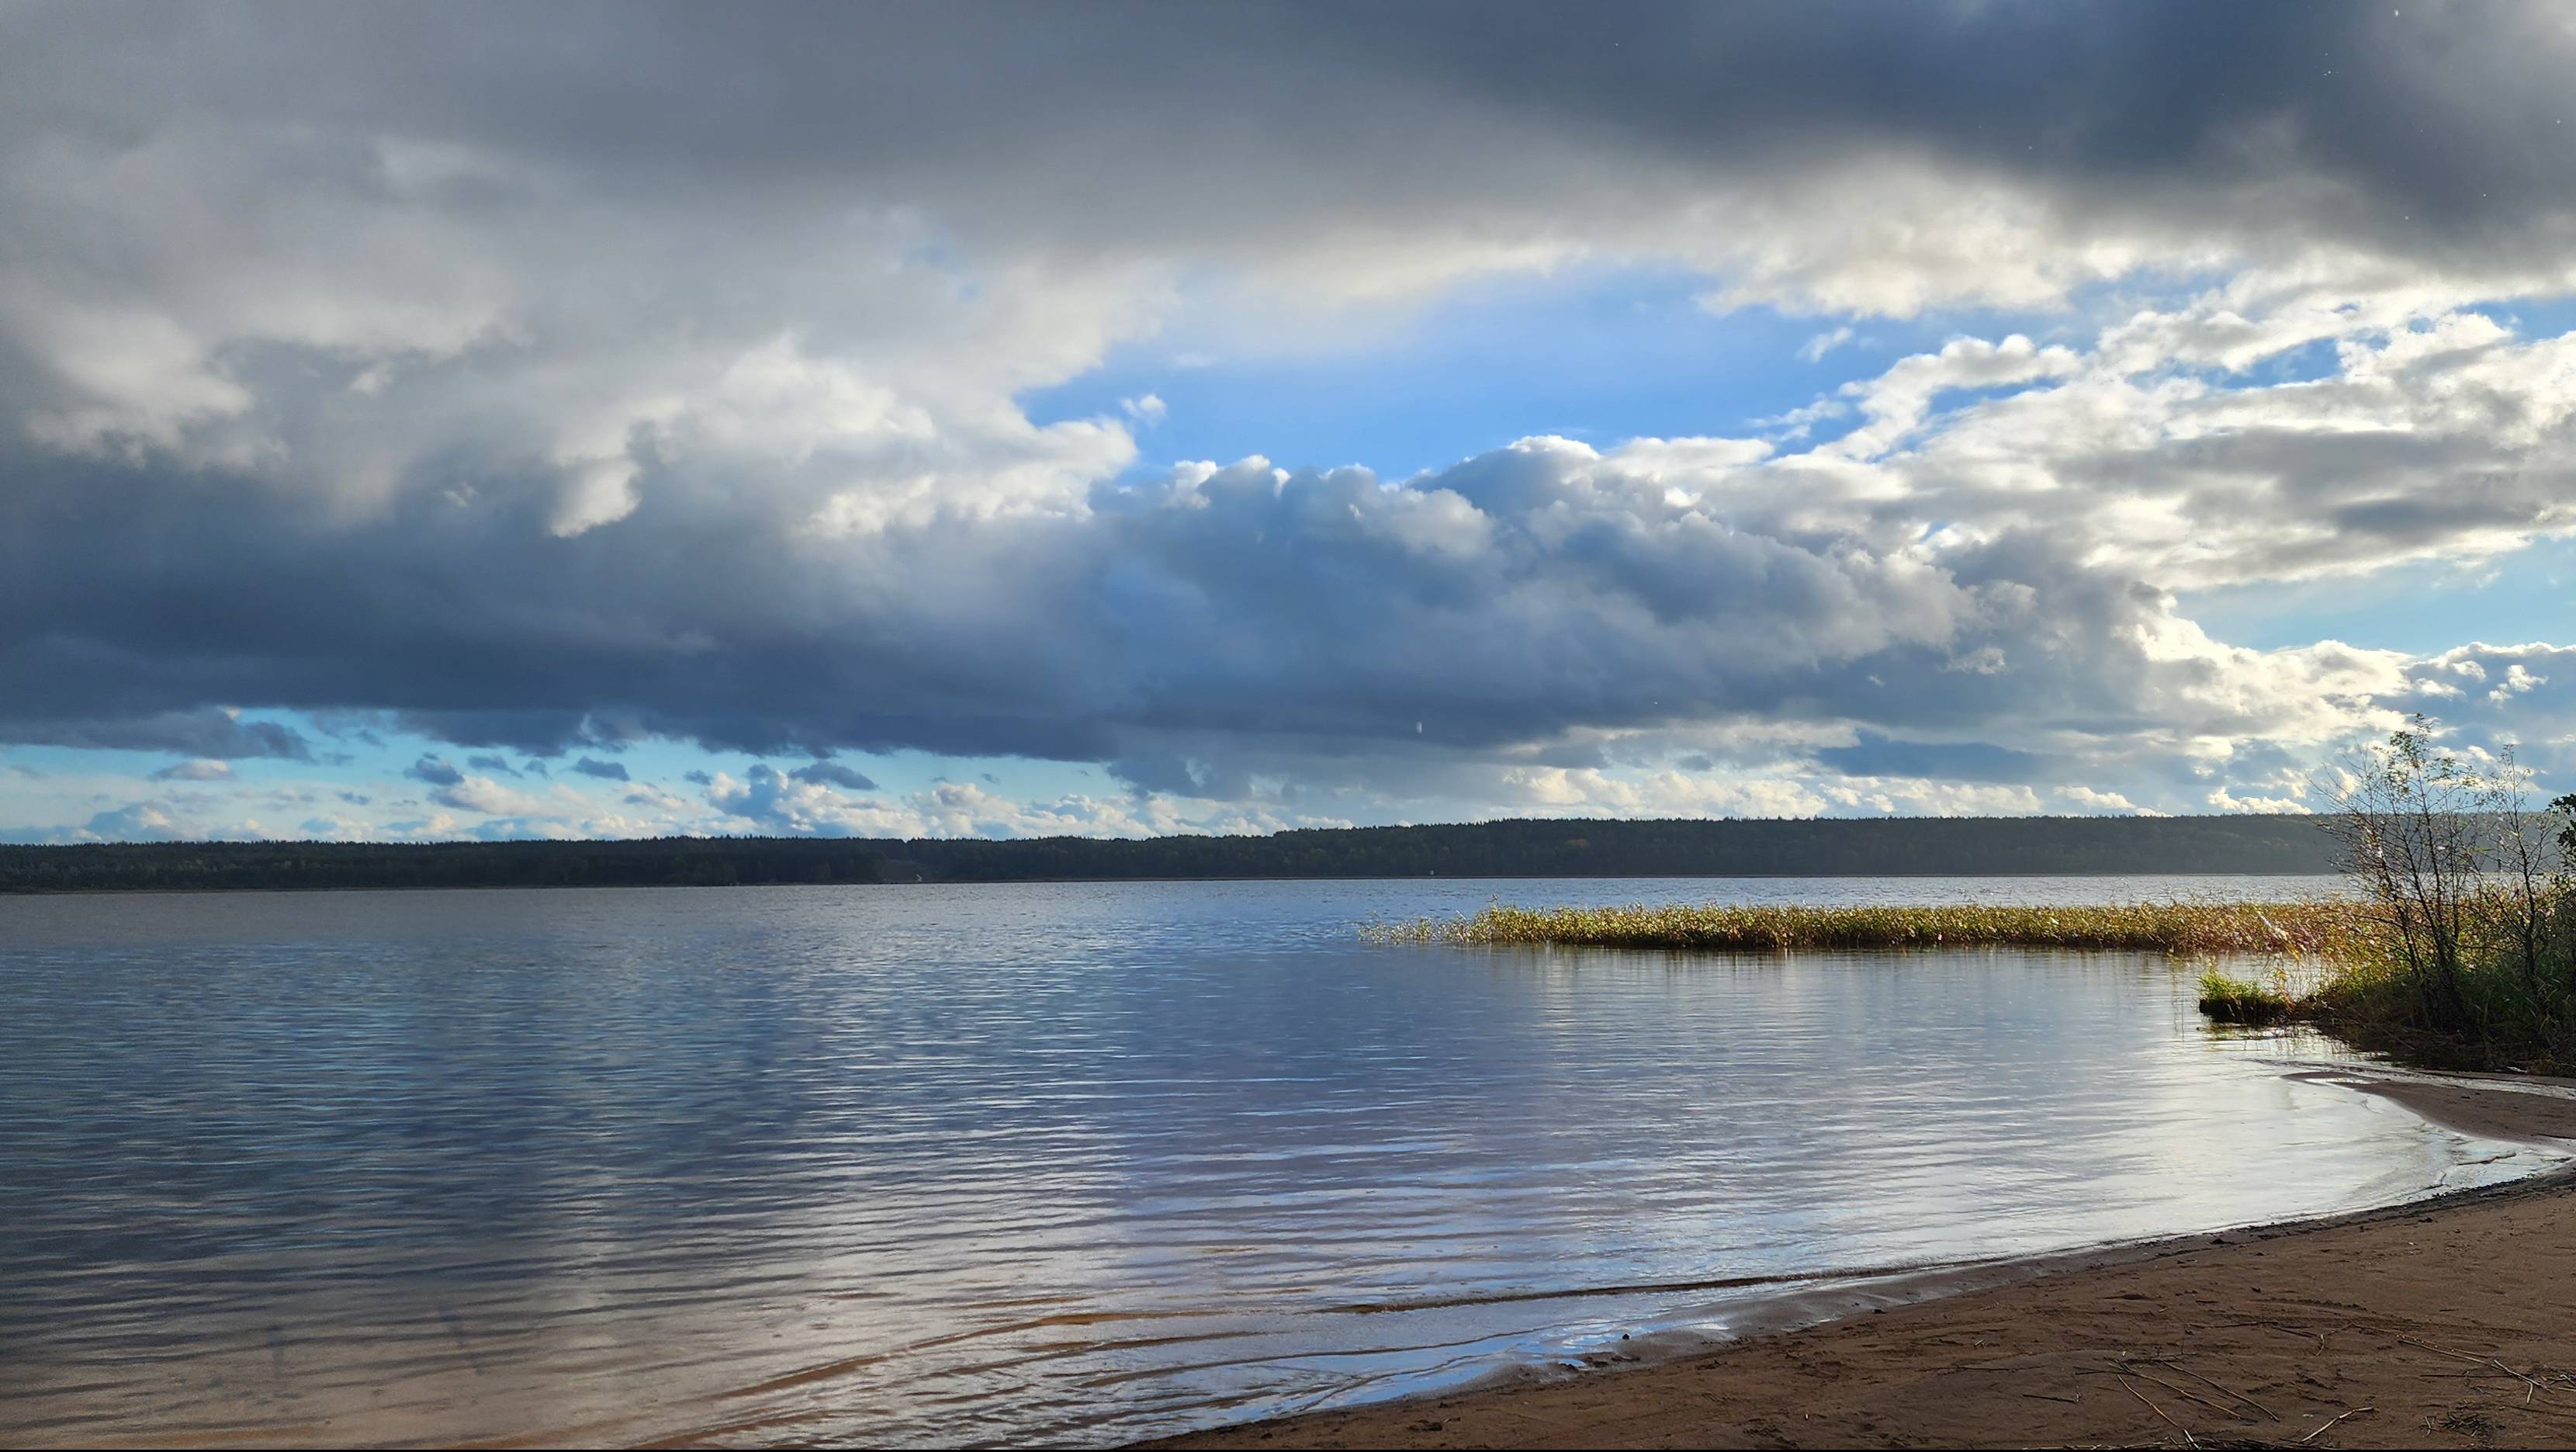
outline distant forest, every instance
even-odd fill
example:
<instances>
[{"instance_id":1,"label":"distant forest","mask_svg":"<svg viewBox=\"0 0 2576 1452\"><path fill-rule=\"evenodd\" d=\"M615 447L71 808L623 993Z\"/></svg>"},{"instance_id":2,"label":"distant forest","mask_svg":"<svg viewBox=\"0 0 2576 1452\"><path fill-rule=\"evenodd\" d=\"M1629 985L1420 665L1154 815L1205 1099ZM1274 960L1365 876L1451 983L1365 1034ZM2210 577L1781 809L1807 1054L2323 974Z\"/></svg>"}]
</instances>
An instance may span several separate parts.
<instances>
[{"instance_id":1,"label":"distant forest","mask_svg":"<svg viewBox=\"0 0 2576 1452\"><path fill-rule=\"evenodd\" d=\"M2315 873L2336 871L2336 845L2317 818L2290 815L2156 818L1946 818L1687 821L1519 820L1467 825L1300 830L1244 837L850 840L791 838L672 838L624 841L399 844L213 843L0 846L0 892L329 888L627 886L1221 878L1944 875Z\"/></svg>"},{"instance_id":2,"label":"distant forest","mask_svg":"<svg viewBox=\"0 0 2576 1452\"><path fill-rule=\"evenodd\" d=\"M883 854L875 846L857 841L797 838L671 838L611 841L387 844L310 842L214 842L0 847L0 892L381 888L637 886L711 886L794 883L875 883L883 880Z\"/></svg>"}]
</instances>

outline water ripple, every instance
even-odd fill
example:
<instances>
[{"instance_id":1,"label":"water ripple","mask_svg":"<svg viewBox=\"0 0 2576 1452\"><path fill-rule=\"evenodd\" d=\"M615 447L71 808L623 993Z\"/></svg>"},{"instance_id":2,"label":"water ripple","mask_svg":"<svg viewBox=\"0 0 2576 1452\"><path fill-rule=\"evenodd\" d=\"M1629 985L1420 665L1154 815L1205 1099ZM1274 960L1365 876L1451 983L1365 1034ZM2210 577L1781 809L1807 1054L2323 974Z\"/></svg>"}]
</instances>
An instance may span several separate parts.
<instances>
[{"instance_id":1,"label":"water ripple","mask_svg":"<svg viewBox=\"0 0 2576 1452\"><path fill-rule=\"evenodd\" d=\"M1453 1380L1666 1327L1722 1328L1755 1297L1888 1270L2393 1199L2456 1175L2522 1167L2336 1084L2298 1079L2204 1034L2175 971L2152 958L1992 953L1746 960L1362 946L1353 923L1519 899L2082 900L2172 892L2177 884L2091 881L1207 884L82 898L0 901L0 1163L0 1434L45 1442L639 1441L1100 1442ZM2184 892L2279 894L2281 882L2207 880Z\"/></svg>"}]
</instances>

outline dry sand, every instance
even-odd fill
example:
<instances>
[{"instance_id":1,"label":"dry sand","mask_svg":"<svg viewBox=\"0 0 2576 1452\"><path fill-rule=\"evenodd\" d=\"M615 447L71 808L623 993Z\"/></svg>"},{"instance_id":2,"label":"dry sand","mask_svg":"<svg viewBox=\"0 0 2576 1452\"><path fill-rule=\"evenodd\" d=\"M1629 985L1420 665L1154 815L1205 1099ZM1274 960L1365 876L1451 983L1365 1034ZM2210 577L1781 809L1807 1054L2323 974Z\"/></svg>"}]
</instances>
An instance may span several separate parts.
<instances>
[{"instance_id":1,"label":"dry sand","mask_svg":"<svg viewBox=\"0 0 2576 1452\"><path fill-rule=\"evenodd\" d=\"M1985 1268L1842 1297L1838 1319L1641 1367L1519 1378L1458 1393L1201 1432L1154 1445L1179 1447L2168 1446L2576 1446L2576 1178L2558 1171L2536 1180L2388 1210ZM2471 1134L2557 1144L2576 1140L2576 1082L2371 1076L2363 1086ZM1929 1297L1870 1307L1868 1298Z\"/></svg>"}]
</instances>

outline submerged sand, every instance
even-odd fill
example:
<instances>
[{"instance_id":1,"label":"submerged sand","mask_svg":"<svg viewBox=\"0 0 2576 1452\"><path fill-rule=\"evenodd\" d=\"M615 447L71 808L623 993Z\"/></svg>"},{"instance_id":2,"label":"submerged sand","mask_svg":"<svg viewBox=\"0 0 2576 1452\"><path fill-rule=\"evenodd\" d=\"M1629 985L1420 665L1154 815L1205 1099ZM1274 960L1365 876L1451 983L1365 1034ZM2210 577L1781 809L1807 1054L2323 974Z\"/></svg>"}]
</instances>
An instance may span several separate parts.
<instances>
[{"instance_id":1,"label":"submerged sand","mask_svg":"<svg viewBox=\"0 0 2576 1452\"><path fill-rule=\"evenodd\" d=\"M1784 1308L1784 1314L1841 1318L1636 1368L1521 1376L1463 1392L1206 1431L1152 1445L1177 1447L2196 1446L2576 1446L2576 1176L2562 1170L2516 1184L2334 1218L1993 1266L1842 1293L1842 1304ZM2576 1081L2384 1074L2321 1070L2469 1134L2576 1149Z\"/></svg>"}]
</instances>

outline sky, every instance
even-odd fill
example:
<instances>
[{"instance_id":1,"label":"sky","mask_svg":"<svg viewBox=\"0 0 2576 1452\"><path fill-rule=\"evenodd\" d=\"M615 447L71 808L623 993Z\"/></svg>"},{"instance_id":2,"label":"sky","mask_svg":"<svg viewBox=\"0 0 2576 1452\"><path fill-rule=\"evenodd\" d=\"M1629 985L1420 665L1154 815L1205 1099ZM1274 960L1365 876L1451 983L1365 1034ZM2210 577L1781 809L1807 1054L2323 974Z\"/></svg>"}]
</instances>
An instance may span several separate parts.
<instances>
[{"instance_id":1,"label":"sky","mask_svg":"<svg viewBox=\"0 0 2576 1452\"><path fill-rule=\"evenodd\" d=\"M2210 813L2312 808L2336 761L2421 714L2454 750L2517 754L2545 789L2576 790L2576 13L2560 4L1799 4L157 5L0 3L0 841L1126 834L1546 816Z\"/></svg>"}]
</instances>

